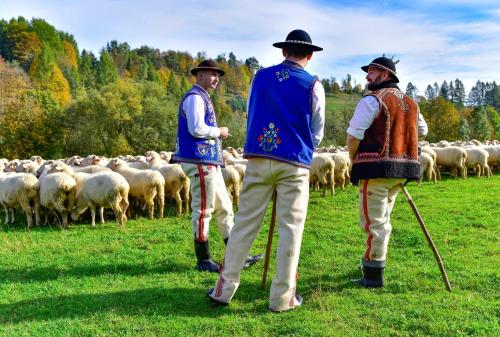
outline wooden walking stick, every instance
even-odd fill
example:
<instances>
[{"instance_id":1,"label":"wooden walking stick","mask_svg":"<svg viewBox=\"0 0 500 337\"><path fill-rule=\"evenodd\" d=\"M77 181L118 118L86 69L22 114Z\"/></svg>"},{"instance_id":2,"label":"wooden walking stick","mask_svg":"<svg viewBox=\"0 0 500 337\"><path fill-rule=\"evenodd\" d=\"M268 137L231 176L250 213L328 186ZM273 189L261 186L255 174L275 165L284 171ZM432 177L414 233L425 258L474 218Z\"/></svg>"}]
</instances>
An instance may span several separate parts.
<instances>
[{"instance_id":1,"label":"wooden walking stick","mask_svg":"<svg viewBox=\"0 0 500 337\"><path fill-rule=\"evenodd\" d=\"M262 283L261 287L263 291L264 290L266 286L266 282L268 269L269 265L271 249L272 245L274 229L276 220L276 201L277 193L274 189L272 198L273 202L272 211L271 221L266 248L263 273L262 278Z\"/></svg>"},{"instance_id":2,"label":"wooden walking stick","mask_svg":"<svg viewBox=\"0 0 500 337\"><path fill-rule=\"evenodd\" d=\"M452 292L452 289L449 281L442 261L438 251L429 233L419 212L416 206L408 192L403 184L399 184L400 188L404 194L414 213L427 240L428 243L431 248L442 275L443 280L448 291Z\"/></svg>"}]
</instances>

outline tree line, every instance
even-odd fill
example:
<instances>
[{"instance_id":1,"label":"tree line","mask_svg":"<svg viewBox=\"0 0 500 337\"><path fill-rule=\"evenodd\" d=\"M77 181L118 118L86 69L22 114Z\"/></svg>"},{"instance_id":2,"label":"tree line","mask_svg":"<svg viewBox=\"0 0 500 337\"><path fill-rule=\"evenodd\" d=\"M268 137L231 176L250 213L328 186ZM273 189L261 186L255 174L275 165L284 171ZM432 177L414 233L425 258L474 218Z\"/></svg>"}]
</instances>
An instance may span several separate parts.
<instances>
[{"instance_id":1,"label":"tree line","mask_svg":"<svg viewBox=\"0 0 500 337\"><path fill-rule=\"evenodd\" d=\"M111 156L128 153L143 153L147 150L174 150L176 139L178 105L183 94L195 82L189 71L208 55L200 51L194 56L187 52L170 50L164 51L146 46L131 48L126 42L110 41L96 55L90 51L80 51L73 35L58 30L43 19L19 17L0 21L0 157L24 158L36 153L48 158L69 156L75 154L85 155L92 153ZM432 87L420 101L421 109L430 123L430 128L437 127L431 137L457 136L482 139L498 135L498 114L499 90L496 84L478 82L466 100L462 94L456 97L457 80L450 90L451 85ZM245 142L246 102L251 78L260 65L254 56L241 61L231 52L214 58L226 73L212 98L220 125L229 125L233 136L224 145L240 146ZM339 82L336 78L321 79L328 96L348 96L353 103L366 90L347 73ZM346 128L335 120L340 117L346 124L353 112L351 108L327 113L327 122L339 133ZM453 131L439 129L445 116L453 116ZM489 135L475 136L485 123L490 131ZM340 145L343 137L329 138ZM411 95L417 97L416 87ZM486 115L486 122L479 121Z\"/></svg>"}]
</instances>

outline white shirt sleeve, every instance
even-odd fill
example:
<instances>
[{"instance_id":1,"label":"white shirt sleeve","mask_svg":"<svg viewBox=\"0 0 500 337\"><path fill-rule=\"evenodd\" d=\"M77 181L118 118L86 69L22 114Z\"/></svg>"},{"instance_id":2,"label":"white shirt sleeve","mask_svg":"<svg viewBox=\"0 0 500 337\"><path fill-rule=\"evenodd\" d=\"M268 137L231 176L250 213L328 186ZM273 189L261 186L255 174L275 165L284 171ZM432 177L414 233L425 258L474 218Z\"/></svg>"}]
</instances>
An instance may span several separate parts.
<instances>
[{"instance_id":1,"label":"white shirt sleeve","mask_svg":"<svg viewBox=\"0 0 500 337\"><path fill-rule=\"evenodd\" d=\"M423 116L420 112L420 109L418 109L418 120L417 124L418 128L418 132L419 136L426 136L428 132L428 126Z\"/></svg>"},{"instance_id":2,"label":"white shirt sleeve","mask_svg":"<svg viewBox=\"0 0 500 337\"><path fill-rule=\"evenodd\" d=\"M200 138L208 139L213 138L218 138L220 135L220 131L218 127L214 127L208 126L205 122L205 104L202 97L196 94L192 94L185 99L183 103L183 109L186 115L188 124L188 129L190 133L193 137Z\"/></svg>"},{"instance_id":3,"label":"white shirt sleeve","mask_svg":"<svg viewBox=\"0 0 500 337\"><path fill-rule=\"evenodd\" d=\"M317 147L320 143L323 138L324 134L325 114L325 106L326 102L325 95L325 91L320 81L316 81L313 88L312 97L312 112L310 124L310 128L313 138L314 146Z\"/></svg>"},{"instance_id":4,"label":"white shirt sleeve","mask_svg":"<svg viewBox=\"0 0 500 337\"><path fill-rule=\"evenodd\" d=\"M347 133L352 136L359 140L364 139L364 135L366 130L371 126L375 118L378 113L380 108L378 100L373 96L364 96L358 103L355 109L354 114L349 123L349 126L347 130Z\"/></svg>"}]
</instances>

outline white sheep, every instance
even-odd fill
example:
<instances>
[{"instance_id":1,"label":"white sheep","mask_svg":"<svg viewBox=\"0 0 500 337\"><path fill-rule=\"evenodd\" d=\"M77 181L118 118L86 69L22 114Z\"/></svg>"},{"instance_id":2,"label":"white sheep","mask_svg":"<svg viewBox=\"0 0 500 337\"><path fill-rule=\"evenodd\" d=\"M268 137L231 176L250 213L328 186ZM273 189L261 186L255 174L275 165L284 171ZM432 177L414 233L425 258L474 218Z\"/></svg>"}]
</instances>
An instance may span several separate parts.
<instances>
[{"instance_id":1,"label":"white sheep","mask_svg":"<svg viewBox=\"0 0 500 337\"><path fill-rule=\"evenodd\" d=\"M331 190L332 195L334 195L335 177L334 179L335 163L331 156L327 155L326 152L318 155L314 155L311 165L310 174L310 181L315 183L315 188L320 181L323 187L323 196L327 196L326 195L327 186L329 185Z\"/></svg>"},{"instance_id":2,"label":"white sheep","mask_svg":"<svg viewBox=\"0 0 500 337\"><path fill-rule=\"evenodd\" d=\"M436 179L441 179L441 175L440 172L439 167L437 164L437 157L436 153L428 144L428 142L420 142L425 144L420 147L422 153L426 153L429 154L432 158L434 165L434 171L436 175Z\"/></svg>"},{"instance_id":3,"label":"white sheep","mask_svg":"<svg viewBox=\"0 0 500 337\"><path fill-rule=\"evenodd\" d=\"M104 223L103 211L105 207L110 208L114 211L116 218L120 227L123 227L126 220L125 214L129 205L128 196L130 187L125 178L120 174L111 171L92 174L76 173L77 179L76 206L71 215L73 220L77 220L79 215L83 213L89 207L91 211L91 226L95 228L95 218L96 208L100 207L100 223Z\"/></svg>"},{"instance_id":4,"label":"white sheep","mask_svg":"<svg viewBox=\"0 0 500 337\"><path fill-rule=\"evenodd\" d=\"M434 180L435 183L437 179L437 176L434 167L434 161L431 155L425 152L421 152L421 154L419 158L420 166L420 177L419 181L421 184L423 177L424 173L426 173L428 180Z\"/></svg>"},{"instance_id":5,"label":"white sheep","mask_svg":"<svg viewBox=\"0 0 500 337\"><path fill-rule=\"evenodd\" d=\"M161 173L150 169L141 170L129 166L125 161L115 158L109 162L108 167L120 174L126 179L130 187L129 196L141 201L144 201L149 211L149 218L154 219L154 204L155 198L158 198L159 212L159 217L163 219L165 180Z\"/></svg>"},{"instance_id":6,"label":"white sheep","mask_svg":"<svg viewBox=\"0 0 500 337\"><path fill-rule=\"evenodd\" d=\"M237 207L239 205L240 187L241 186L240 181L240 175L235 167L231 165L227 165L221 169L225 185L232 200Z\"/></svg>"},{"instance_id":7,"label":"white sheep","mask_svg":"<svg viewBox=\"0 0 500 337\"><path fill-rule=\"evenodd\" d=\"M489 153L485 150L481 148L477 147L468 147L464 148L467 154L466 163L467 168L476 168L477 177L481 177L481 174L485 175L490 178L491 174L491 170L488 164Z\"/></svg>"},{"instance_id":8,"label":"white sheep","mask_svg":"<svg viewBox=\"0 0 500 337\"><path fill-rule=\"evenodd\" d=\"M449 146L444 148L436 147L431 148L435 151L437 164L447 167L451 167L452 171L456 168L459 169L460 173L463 178L467 178L467 168L465 164L467 155L463 148L453 146Z\"/></svg>"},{"instance_id":9,"label":"white sheep","mask_svg":"<svg viewBox=\"0 0 500 337\"><path fill-rule=\"evenodd\" d=\"M334 173L335 181L344 191L345 185L350 183L350 168L351 164L348 152L338 152L336 153L324 153L323 155L330 156L334 161L335 165L335 169Z\"/></svg>"},{"instance_id":10,"label":"white sheep","mask_svg":"<svg viewBox=\"0 0 500 337\"><path fill-rule=\"evenodd\" d=\"M68 215L74 207L76 188L76 182L73 177L74 173L70 167L63 163L56 163L46 168L40 177L40 202L42 206L50 210L54 210L60 213L62 217L61 228L68 228Z\"/></svg>"},{"instance_id":11,"label":"white sheep","mask_svg":"<svg viewBox=\"0 0 500 337\"><path fill-rule=\"evenodd\" d=\"M0 173L0 203L3 207L5 212L5 223L9 224L9 210L11 213L10 223L14 223L14 209L20 207L22 208L26 215L28 229L33 226L32 214L35 213L35 225L39 226L40 222L39 213L39 208L40 204L39 197L39 189L40 185L38 180L34 175L26 173L3 173L3 169Z\"/></svg>"},{"instance_id":12,"label":"white sheep","mask_svg":"<svg viewBox=\"0 0 500 337\"><path fill-rule=\"evenodd\" d=\"M90 165L88 166L78 167L74 168L75 173L79 173L78 172L90 174L102 172L109 172L112 170L108 168L100 165Z\"/></svg>"},{"instance_id":13,"label":"white sheep","mask_svg":"<svg viewBox=\"0 0 500 337\"><path fill-rule=\"evenodd\" d=\"M488 162L489 165L492 171L499 165L500 165L500 146L498 145L489 145L482 148L489 153Z\"/></svg>"}]
</instances>

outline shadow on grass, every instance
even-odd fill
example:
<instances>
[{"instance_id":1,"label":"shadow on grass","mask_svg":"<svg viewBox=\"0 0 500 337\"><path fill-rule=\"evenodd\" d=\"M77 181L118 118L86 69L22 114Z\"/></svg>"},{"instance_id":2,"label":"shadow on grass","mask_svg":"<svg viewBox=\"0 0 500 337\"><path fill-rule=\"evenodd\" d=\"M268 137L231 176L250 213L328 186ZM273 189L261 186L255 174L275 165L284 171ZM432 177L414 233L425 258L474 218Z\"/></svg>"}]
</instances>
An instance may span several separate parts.
<instances>
[{"instance_id":1,"label":"shadow on grass","mask_svg":"<svg viewBox=\"0 0 500 337\"><path fill-rule=\"evenodd\" d=\"M55 267L39 268L35 268L27 270L23 268L16 269L0 268L0 283L7 282L18 282L29 283L35 281L48 281L66 277L87 277L98 276L108 274L119 274L131 276L135 276L158 273L163 274L184 272L190 269L194 269L193 264L188 265L184 264L172 263L170 260L168 263L156 266L148 266L137 264L119 264L101 265L75 266L71 268L59 268Z\"/></svg>"},{"instance_id":2,"label":"shadow on grass","mask_svg":"<svg viewBox=\"0 0 500 337\"><path fill-rule=\"evenodd\" d=\"M83 294L39 298L21 301L10 304L0 304L0 324L13 324L28 321L44 321L85 317L104 314L111 312L115 315L128 316L132 315L143 316L163 316L196 317L215 317L229 313L224 308L213 306L201 289L178 288L160 288L156 287L129 291L120 291L111 293ZM232 314L242 310L229 307Z\"/></svg>"}]
</instances>

